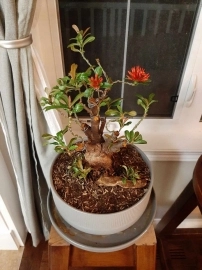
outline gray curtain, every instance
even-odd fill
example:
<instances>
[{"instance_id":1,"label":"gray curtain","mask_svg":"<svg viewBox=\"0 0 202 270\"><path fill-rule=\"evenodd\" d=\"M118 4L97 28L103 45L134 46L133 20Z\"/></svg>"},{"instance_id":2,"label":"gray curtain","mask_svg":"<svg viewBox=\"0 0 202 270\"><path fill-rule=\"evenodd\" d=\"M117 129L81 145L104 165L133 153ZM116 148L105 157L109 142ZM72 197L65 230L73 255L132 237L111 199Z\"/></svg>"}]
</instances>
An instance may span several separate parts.
<instances>
[{"instance_id":1,"label":"gray curtain","mask_svg":"<svg viewBox=\"0 0 202 270\"><path fill-rule=\"evenodd\" d=\"M27 229L31 233L34 247L36 246L44 236L47 240L50 224L47 213L46 199L48 190L45 178L47 179L51 161L54 157L49 153L50 149L42 145L41 135L47 131L45 122L36 98L34 85L31 52L30 45L22 48L17 48L9 49L0 46L0 103L1 121L5 133L10 154L17 180L19 197L24 218ZM0 0L0 42L4 40L18 40L29 36L36 4L36 0Z\"/></svg>"}]
</instances>

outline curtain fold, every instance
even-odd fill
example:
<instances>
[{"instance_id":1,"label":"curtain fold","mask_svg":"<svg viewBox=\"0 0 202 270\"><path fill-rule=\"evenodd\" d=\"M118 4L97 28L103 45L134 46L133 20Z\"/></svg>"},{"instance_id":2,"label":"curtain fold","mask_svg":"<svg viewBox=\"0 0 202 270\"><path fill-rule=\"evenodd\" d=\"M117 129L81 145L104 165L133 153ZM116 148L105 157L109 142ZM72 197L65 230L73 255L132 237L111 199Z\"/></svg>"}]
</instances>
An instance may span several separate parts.
<instances>
[{"instance_id":1,"label":"curtain fold","mask_svg":"<svg viewBox=\"0 0 202 270\"><path fill-rule=\"evenodd\" d=\"M47 184L48 172L50 168L51 161L54 157L50 154L50 150L42 145L41 135L47 131L46 124L37 101L34 86L31 51L30 46L18 49L10 49L0 48L0 88L1 116L1 123L4 127L4 130L7 131L5 135L8 142L9 150L17 181L19 195L22 211L27 229L31 233L34 246L37 246L40 241L43 237L48 238L49 228L50 224L47 212L46 199L48 188ZM30 34L31 27L35 9L36 0L0 0L0 40L14 40L24 38Z\"/></svg>"}]
</instances>

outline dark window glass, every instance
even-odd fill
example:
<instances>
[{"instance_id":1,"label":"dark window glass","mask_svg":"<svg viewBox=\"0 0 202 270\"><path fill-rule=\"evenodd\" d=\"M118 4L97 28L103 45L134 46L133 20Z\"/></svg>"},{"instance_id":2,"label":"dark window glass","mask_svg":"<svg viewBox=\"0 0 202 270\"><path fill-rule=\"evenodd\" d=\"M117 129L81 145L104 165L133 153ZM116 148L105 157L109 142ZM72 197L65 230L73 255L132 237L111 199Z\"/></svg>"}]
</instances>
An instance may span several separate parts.
<instances>
[{"instance_id":1,"label":"dark window glass","mask_svg":"<svg viewBox=\"0 0 202 270\"><path fill-rule=\"evenodd\" d=\"M74 53L67 47L69 43L69 39L76 35L70 26L75 23L81 30L91 26L91 33L96 37L95 41L87 46L86 55L90 60L91 64L95 64L95 59L100 58L101 63L107 73L113 80L120 79L124 76L131 67L138 65L142 66L146 71L150 73L152 81L149 86L140 86L133 88L126 86L116 85L111 92L111 97L116 98L122 96L124 99L123 106L126 111L135 109L140 114L142 108L136 105L136 94L139 93L146 96L152 92L154 92L159 105L152 106L150 112L150 116L155 117L172 117L176 103L181 77L189 46L198 4L197 0L163 0L138 1L134 0L129 3L125 1L77 1L59 0L59 6L65 68L66 75L70 70L71 63L77 63L81 71L88 67L81 59L79 54Z\"/></svg>"}]
</instances>

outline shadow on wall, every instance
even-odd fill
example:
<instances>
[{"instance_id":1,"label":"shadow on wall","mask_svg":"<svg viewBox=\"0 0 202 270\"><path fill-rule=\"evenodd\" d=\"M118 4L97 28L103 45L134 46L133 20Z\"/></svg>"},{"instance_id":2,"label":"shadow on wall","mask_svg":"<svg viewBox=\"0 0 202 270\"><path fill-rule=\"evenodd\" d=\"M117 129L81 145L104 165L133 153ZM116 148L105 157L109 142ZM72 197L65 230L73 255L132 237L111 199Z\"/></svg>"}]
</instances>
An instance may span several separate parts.
<instances>
[{"instance_id":1,"label":"shadow on wall","mask_svg":"<svg viewBox=\"0 0 202 270\"><path fill-rule=\"evenodd\" d=\"M195 165L195 161L153 161L152 163L154 174L154 188L156 195L157 204L156 219L160 219L176 199L190 180L191 180L193 171Z\"/></svg>"}]
</instances>

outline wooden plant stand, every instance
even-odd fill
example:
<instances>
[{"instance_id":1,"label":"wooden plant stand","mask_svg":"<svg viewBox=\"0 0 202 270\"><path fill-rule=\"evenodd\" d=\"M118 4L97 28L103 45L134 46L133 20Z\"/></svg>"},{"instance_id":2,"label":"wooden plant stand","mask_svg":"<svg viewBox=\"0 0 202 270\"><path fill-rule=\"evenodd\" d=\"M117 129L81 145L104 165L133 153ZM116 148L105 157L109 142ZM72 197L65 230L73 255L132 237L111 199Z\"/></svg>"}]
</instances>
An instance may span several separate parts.
<instances>
[{"instance_id":1,"label":"wooden plant stand","mask_svg":"<svg viewBox=\"0 0 202 270\"><path fill-rule=\"evenodd\" d=\"M156 238L153 226L152 224L142 237L138 239L133 245L127 248L123 249L119 251L103 253L91 252L83 250L71 245L60 237L53 227L51 227L50 236L48 244L48 256L49 270L68 270L70 266L73 267L81 267L82 270L84 266L85 267L133 267L137 270L155 270L156 264Z\"/></svg>"}]
</instances>

